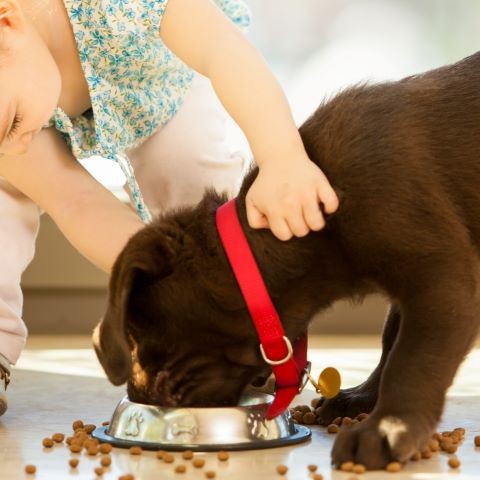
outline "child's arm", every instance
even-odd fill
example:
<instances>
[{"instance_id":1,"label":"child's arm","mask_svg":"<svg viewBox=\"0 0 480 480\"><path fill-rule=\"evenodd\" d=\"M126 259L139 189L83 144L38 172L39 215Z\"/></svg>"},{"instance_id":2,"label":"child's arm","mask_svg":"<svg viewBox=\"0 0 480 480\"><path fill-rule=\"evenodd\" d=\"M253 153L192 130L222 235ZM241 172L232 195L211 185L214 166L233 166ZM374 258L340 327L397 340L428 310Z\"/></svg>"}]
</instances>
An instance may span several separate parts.
<instances>
[{"instance_id":1,"label":"child's arm","mask_svg":"<svg viewBox=\"0 0 480 480\"><path fill-rule=\"evenodd\" d=\"M98 267L109 273L115 260L130 237L144 225L134 211L120 201L89 174L73 156L58 132L50 128L40 132L32 142L27 153L17 156L5 155L0 158L0 175L34 201L48 213L73 246Z\"/></svg>"},{"instance_id":2,"label":"child's arm","mask_svg":"<svg viewBox=\"0 0 480 480\"><path fill-rule=\"evenodd\" d=\"M294 235L300 236L323 227L324 220L318 203L323 203L327 213L332 213L338 206L338 199L323 173L307 156L283 91L258 52L247 40L237 27L209 0L169 0L161 23L160 36L167 46L190 67L209 78L220 100L245 133L260 170L257 178L247 195L247 212L250 225L256 228L269 227L278 238L285 240Z\"/></svg>"}]
</instances>

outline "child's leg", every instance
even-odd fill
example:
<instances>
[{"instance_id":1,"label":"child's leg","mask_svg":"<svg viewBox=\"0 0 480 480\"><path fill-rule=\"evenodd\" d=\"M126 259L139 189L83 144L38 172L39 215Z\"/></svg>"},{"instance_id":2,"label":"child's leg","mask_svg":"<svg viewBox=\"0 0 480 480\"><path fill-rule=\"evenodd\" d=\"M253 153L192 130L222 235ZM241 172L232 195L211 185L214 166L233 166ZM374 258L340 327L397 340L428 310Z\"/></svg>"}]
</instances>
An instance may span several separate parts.
<instances>
[{"instance_id":1,"label":"child's leg","mask_svg":"<svg viewBox=\"0 0 480 480\"><path fill-rule=\"evenodd\" d=\"M206 188L213 187L219 192L226 191L230 197L236 196L249 156L243 151L234 151L227 142L227 121L232 121L217 98L209 81L205 77L197 76L182 106L169 123L153 135L139 147L130 151L129 156L145 201L153 215L177 206L195 204L201 199Z\"/></svg>"},{"instance_id":2,"label":"child's leg","mask_svg":"<svg viewBox=\"0 0 480 480\"><path fill-rule=\"evenodd\" d=\"M21 275L33 258L35 246L35 241L39 226L40 211L37 205L30 199L13 187L5 179L0 178L0 319L0 352L11 364L15 364L24 346L27 335L27 329L21 317L23 304L23 298L20 286Z\"/></svg>"}]
</instances>

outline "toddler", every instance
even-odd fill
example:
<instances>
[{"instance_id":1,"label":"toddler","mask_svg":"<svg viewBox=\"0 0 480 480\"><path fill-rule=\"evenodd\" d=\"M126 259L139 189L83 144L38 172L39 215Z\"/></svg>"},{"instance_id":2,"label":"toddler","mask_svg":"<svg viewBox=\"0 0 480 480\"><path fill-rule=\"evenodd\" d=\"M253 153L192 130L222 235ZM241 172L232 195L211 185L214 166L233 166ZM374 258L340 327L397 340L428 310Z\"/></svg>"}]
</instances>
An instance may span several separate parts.
<instances>
[{"instance_id":1,"label":"toddler","mask_svg":"<svg viewBox=\"0 0 480 480\"><path fill-rule=\"evenodd\" d=\"M28 333L22 318L21 275L33 257L40 213L46 210L66 237L89 260L107 273L129 238L153 215L172 207L197 203L208 185L235 196L247 156L243 153L230 151L224 139L227 111L244 132L260 172L246 197L248 221L252 228L269 228L281 241L323 228L324 222L319 203L328 214L336 210L339 201L324 175L307 156L284 95L259 53L253 48L241 32L249 25L249 11L240 0L13 0L0 0L0 309L0 415L7 409L6 389L11 367L18 359ZM77 160L95 155L118 162L125 174L136 211L120 201L90 175Z\"/></svg>"}]
</instances>

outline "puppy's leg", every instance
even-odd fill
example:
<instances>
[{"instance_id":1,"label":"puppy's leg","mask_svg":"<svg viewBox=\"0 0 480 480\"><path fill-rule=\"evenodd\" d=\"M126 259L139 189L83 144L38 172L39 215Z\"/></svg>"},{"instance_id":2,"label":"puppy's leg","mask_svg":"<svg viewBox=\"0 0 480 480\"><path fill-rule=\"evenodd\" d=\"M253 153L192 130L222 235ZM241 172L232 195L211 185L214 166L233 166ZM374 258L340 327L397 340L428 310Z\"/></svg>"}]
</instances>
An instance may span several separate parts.
<instances>
[{"instance_id":1,"label":"puppy's leg","mask_svg":"<svg viewBox=\"0 0 480 480\"><path fill-rule=\"evenodd\" d=\"M323 425L328 425L337 417L343 417L345 416L354 417L360 413L370 413L374 407L377 400L380 378L390 352L397 337L399 329L401 317L400 309L396 304L392 304L389 308L382 335L382 353L380 361L378 365L365 382L353 388L345 389L341 390L337 396L331 399L320 398L317 408L321 408L317 413L320 420Z\"/></svg>"},{"instance_id":2,"label":"puppy's leg","mask_svg":"<svg viewBox=\"0 0 480 480\"><path fill-rule=\"evenodd\" d=\"M391 460L406 461L416 452L424 448L439 420L443 409L446 391L451 384L457 369L472 345L478 330L480 306L479 278L480 268L474 253L457 258L461 255L457 250L456 255L449 256L447 252L433 259L429 256L430 268L425 265L420 268L401 304L402 320L398 338L393 347L381 377L378 401L369 419L351 428L341 431L336 440L332 453L332 461L336 466L348 460L364 464L370 469L382 468Z\"/></svg>"}]
</instances>

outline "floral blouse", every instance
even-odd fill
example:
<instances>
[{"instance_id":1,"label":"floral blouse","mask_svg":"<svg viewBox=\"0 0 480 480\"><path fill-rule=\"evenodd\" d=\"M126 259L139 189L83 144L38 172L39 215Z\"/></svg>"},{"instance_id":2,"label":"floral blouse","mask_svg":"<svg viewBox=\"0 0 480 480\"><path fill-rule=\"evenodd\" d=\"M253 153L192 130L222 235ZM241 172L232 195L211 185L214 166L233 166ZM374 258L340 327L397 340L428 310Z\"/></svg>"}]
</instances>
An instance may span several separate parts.
<instances>
[{"instance_id":1,"label":"floral blouse","mask_svg":"<svg viewBox=\"0 0 480 480\"><path fill-rule=\"evenodd\" d=\"M89 89L92 107L88 112L75 118L70 118L57 106L49 121L44 127L54 127L61 132L76 158L81 159L96 155L117 161L125 174L134 198L138 212L145 222L151 218L144 203L125 151L138 145L171 119L180 107L193 79L193 72L164 45L159 36L160 25L168 0L64 0L73 30L81 63ZM245 31L250 21L249 10L241 0L215 0L215 2L232 21Z\"/></svg>"}]
</instances>

